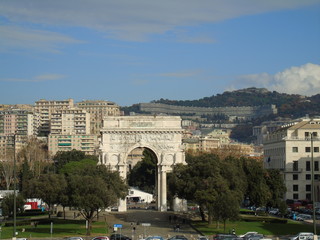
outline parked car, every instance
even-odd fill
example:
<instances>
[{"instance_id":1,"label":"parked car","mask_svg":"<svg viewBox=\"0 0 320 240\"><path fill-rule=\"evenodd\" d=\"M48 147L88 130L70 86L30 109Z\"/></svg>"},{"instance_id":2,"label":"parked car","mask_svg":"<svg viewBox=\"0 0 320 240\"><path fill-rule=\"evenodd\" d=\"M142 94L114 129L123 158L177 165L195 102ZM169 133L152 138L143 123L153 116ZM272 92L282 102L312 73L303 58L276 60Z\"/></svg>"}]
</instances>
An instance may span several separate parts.
<instances>
[{"instance_id":1,"label":"parked car","mask_svg":"<svg viewBox=\"0 0 320 240\"><path fill-rule=\"evenodd\" d=\"M300 233L294 236L289 238L289 240L313 240L314 236L314 234L310 232L300 232Z\"/></svg>"},{"instance_id":2,"label":"parked car","mask_svg":"<svg viewBox=\"0 0 320 240\"><path fill-rule=\"evenodd\" d=\"M177 235L175 236L174 236L168 239L169 240L188 240L185 236L181 235Z\"/></svg>"},{"instance_id":3,"label":"parked car","mask_svg":"<svg viewBox=\"0 0 320 240\"><path fill-rule=\"evenodd\" d=\"M311 215L305 214L299 214L296 216L296 220L299 221L311 220L312 219Z\"/></svg>"},{"instance_id":4,"label":"parked car","mask_svg":"<svg viewBox=\"0 0 320 240\"><path fill-rule=\"evenodd\" d=\"M255 233L250 233L252 234L248 234L242 238L245 240L259 240L264 238L264 235L263 234Z\"/></svg>"},{"instance_id":5,"label":"parked car","mask_svg":"<svg viewBox=\"0 0 320 240\"><path fill-rule=\"evenodd\" d=\"M279 213L279 209L275 208L274 208L270 210L269 209L269 214L276 215Z\"/></svg>"},{"instance_id":6,"label":"parked car","mask_svg":"<svg viewBox=\"0 0 320 240\"><path fill-rule=\"evenodd\" d=\"M121 234L113 234L110 236L110 240L131 240L131 238Z\"/></svg>"},{"instance_id":7,"label":"parked car","mask_svg":"<svg viewBox=\"0 0 320 240\"><path fill-rule=\"evenodd\" d=\"M258 232L257 232L251 231L253 232L248 232L244 234L238 236L242 238L250 234L258 234Z\"/></svg>"},{"instance_id":8,"label":"parked car","mask_svg":"<svg viewBox=\"0 0 320 240\"><path fill-rule=\"evenodd\" d=\"M81 237L69 237L65 238L65 240L83 240L83 238Z\"/></svg>"},{"instance_id":9,"label":"parked car","mask_svg":"<svg viewBox=\"0 0 320 240\"><path fill-rule=\"evenodd\" d=\"M197 240L210 240L205 236L199 236Z\"/></svg>"},{"instance_id":10,"label":"parked car","mask_svg":"<svg viewBox=\"0 0 320 240\"><path fill-rule=\"evenodd\" d=\"M99 236L92 238L92 240L109 240L109 237L105 236Z\"/></svg>"},{"instance_id":11,"label":"parked car","mask_svg":"<svg viewBox=\"0 0 320 240\"><path fill-rule=\"evenodd\" d=\"M238 236L234 234L217 234L213 236L213 240L231 240L238 239Z\"/></svg>"},{"instance_id":12,"label":"parked car","mask_svg":"<svg viewBox=\"0 0 320 240\"><path fill-rule=\"evenodd\" d=\"M243 238L245 240L273 240L270 238L265 238L263 234L258 234L258 233L256 234L250 234Z\"/></svg>"},{"instance_id":13,"label":"parked car","mask_svg":"<svg viewBox=\"0 0 320 240\"><path fill-rule=\"evenodd\" d=\"M164 240L164 238L160 236L150 236L145 239L146 240Z\"/></svg>"}]
</instances>

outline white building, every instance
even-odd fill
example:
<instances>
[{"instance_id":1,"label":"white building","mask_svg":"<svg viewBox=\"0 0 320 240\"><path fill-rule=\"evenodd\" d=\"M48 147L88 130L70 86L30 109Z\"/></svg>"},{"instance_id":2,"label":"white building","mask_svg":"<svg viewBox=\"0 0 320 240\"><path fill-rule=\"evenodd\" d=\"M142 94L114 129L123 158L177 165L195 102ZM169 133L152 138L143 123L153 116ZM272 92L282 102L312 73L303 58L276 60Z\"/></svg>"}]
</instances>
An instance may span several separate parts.
<instances>
[{"instance_id":1,"label":"white building","mask_svg":"<svg viewBox=\"0 0 320 240\"><path fill-rule=\"evenodd\" d=\"M128 203L130 202L147 203L151 203L154 199L152 194L145 192L135 188L131 187L130 189L129 187L129 192L127 196Z\"/></svg>"},{"instance_id":2,"label":"white building","mask_svg":"<svg viewBox=\"0 0 320 240\"><path fill-rule=\"evenodd\" d=\"M320 118L318 119L304 119L292 124L285 125L267 136L264 142L264 148L265 168L278 169L283 173L287 190L285 195L285 199L304 200L306 199L311 200L312 159L314 162L314 178L319 181L320 171L319 166L320 158L320 154L319 150L320 146ZM320 199L319 192L319 187L316 187L315 192L316 199Z\"/></svg>"}]
</instances>

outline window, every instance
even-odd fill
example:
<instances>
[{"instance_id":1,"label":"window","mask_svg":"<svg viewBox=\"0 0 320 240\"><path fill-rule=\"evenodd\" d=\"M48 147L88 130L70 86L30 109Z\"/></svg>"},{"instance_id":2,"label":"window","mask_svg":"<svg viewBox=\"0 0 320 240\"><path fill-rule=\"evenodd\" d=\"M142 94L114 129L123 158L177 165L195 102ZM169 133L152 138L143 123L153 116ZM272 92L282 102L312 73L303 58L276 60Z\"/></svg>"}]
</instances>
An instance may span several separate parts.
<instances>
[{"instance_id":1,"label":"window","mask_svg":"<svg viewBox=\"0 0 320 240\"><path fill-rule=\"evenodd\" d=\"M310 134L309 132L305 132L305 138L308 138Z\"/></svg>"},{"instance_id":2,"label":"window","mask_svg":"<svg viewBox=\"0 0 320 240\"><path fill-rule=\"evenodd\" d=\"M293 171L298 171L298 161L293 161Z\"/></svg>"},{"instance_id":3,"label":"window","mask_svg":"<svg viewBox=\"0 0 320 240\"><path fill-rule=\"evenodd\" d=\"M311 191L311 185L309 184L307 185L306 186L306 191Z\"/></svg>"},{"instance_id":4,"label":"window","mask_svg":"<svg viewBox=\"0 0 320 240\"><path fill-rule=\"evenodd\" d=\"M319 152L319 147L314 147L314 152Z\"/></svg>"},{"instance_id":5,"label":"window","mask_svg":"<svg viewBox=\"0 0 320 240\"><path fill-rule=\"evenodd\" d=\"M297 193L293 194L293 199L294 199L298 200L299 198L299 194L295 194Z\"/></svg>"},{"instance_id":6,"label":"window","mask_svg":"<svg viewBox=\"0 0 320 240\"><path fill-rule=\"evenodd\" d=\"M311 200L311 194L309 193L306 194L306 199L309 200Z\"/></svg>"},{"instance_id":7,"label":"window","mask_svg":"<svg viewBox=\"0 0 320 240\"><path fill-rule=\"evenodd\" d=\"M293 191L299 191L299 189L298 185L293 185Z\"/></svg>"},{"instance_id":8,"label":"window","mask_svg":"<svg viewBox=\"0 0 320 240\"><path fill-rule=\"evenodd\" d=\"M298 180L298 174L293 174L293 180Z\"/></svg>"},{"instance_id":9,"label":"window","mask_svg":"<svg viewBox=\"0 0 320 240\"><path fill-rule=\"evenodd\" d=\"M311 152L311 147L305 147L305 152Z\"/></svg>"},{"instance_id":10,"label":"window","mask_svg":"<svg viewBox=\"0 0 320 240\"><path fill-rule=\"evenodd\" d=\"M311 180L311 174L306 174L306 180Z\"/></svg>"},{"instance_id":11,"label":"window","mask_svg":"<svg viewBox=\"0 0 320 240\"><path fill-rule=\"evenodd\" d=\"M311 166L310 161L306 161L306 171L310 171L311 170Z\"/></svg>"},{"instance_id":12,"label":"window","mask_svg":"<svg viewBox=\"0 0 320 240\"><path fill-rule=\"evenodd\" d=\"M314 164L314 169L315 171L319 171L319 161L315 161Z\"/></svg>"},{"instance_id":13,"label":"window","mask_svg":"<svg viewBox=\"0 0 320 240\"><path fill-rule=\"evenodd\" d=\"M292 152L298 152L298 147L292 147Z\"/></svg>"}]
</instances>

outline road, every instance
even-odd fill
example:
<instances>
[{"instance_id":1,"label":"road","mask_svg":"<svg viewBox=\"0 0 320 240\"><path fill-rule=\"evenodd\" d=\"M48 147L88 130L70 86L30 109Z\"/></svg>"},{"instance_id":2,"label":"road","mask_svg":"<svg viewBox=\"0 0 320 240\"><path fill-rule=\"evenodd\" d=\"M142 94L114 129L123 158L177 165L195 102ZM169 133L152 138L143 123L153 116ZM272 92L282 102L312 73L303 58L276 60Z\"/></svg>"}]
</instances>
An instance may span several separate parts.
<instances>
[{"instance_id":1,"label":"road","mask_svg":"<svg viewBox=\"0 0 320 240\"><path fill-rule=\"evenodd\" d=\"M117 229L117 233L121 233L130 237L135 240L141 239L146 236L159 235L168 238L175 235L185 235L188 239L193 240L198 238L199 233L189 225L183 215L176 214L176 215L172 212L160 212L152 210L142 210L129 210L126 212L110 212L105 216L107 221L109 225L119 224L123 225L121 229ZM173 229L179 224L179 231ZM113 230L111 228L111 233Z\"/></svg>"}]
</instances>

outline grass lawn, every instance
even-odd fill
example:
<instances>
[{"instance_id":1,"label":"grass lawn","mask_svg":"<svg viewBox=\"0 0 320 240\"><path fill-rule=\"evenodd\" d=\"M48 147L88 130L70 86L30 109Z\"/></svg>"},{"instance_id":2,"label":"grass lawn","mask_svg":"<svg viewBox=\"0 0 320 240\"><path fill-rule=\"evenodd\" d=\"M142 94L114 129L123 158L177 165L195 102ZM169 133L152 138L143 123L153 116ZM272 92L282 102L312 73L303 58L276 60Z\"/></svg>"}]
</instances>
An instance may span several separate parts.
<instances>
[{"instance_id":1,"label":"grass lawn","mask_svg":"<svg viewBox=\"0 0 320 240\"><path fill-rule=\"evenodd\" d=\"M296 234L300 232L313 232L313 225L295 221L288 220L288 223L277 223L255 222L249 222L239 220L241 221L227 222L226 225L226 233L227 233L234 228L237 235L245 233L251 231L255 231L265 235L273 235L277 236L292 235ZM193 226L205 235L211 235L219 233L224 233L224 226L221 222L218 229L216 222L210 225L206 222L196 221L193 222ZM318 227L316 232L320 232L320 228Z\"/></svg>"},{"instance_id":2,"label":"grass lawn","mask_svg":"<svg viewBox=\"0 0 320 240\"><path fill-rule=\"evenodd\" d=\"M86 224L84 220L72 220L52 219L53 223L53 232L52 237L82 236L86 236ZM47 237L51 236L50 232L51 226L51 220L47 219L42 224L40 220L36 228L30 224L21 226L17 226L16 229L18 233L18 237L24 237L28 238L35 237L33 238ZM105 222L94 222L92 227L91 236L98 235L104 235L108 234L108 228ZM6 227L2 226L1 238L11 238L13 234L13 227ZM24 232L21 230L24 229Z\"/></svg>"}]
</instances>

